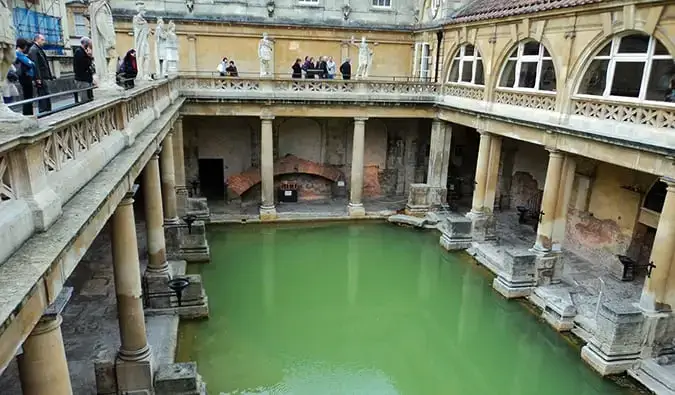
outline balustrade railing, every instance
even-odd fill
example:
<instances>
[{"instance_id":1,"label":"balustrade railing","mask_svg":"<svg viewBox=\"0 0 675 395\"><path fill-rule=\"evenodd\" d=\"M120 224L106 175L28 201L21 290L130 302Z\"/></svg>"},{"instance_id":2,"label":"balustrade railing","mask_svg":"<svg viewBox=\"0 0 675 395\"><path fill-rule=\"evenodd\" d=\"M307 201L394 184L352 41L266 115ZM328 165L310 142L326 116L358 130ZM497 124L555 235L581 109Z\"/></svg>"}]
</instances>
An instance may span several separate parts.
<instances>
[{"instance_id":1,"label":"balustrade railing","mask_svg":"<svg viewBox=\"0 0 675 395\"><path fill-rule=\"evenodd\" d=\"M665 103L661 104L655 103L626 103L597 98L581 97L576 97L572 99L572 114L605 120L617 121L649 126L659 128L666 128L675 129L675 103Z\"/></svg>"},{"instance_id":2,"label":"balustrade railing","mask_svg":"<svg viewBox=\"0 0 675 395\"><path fill-rule=\"evenodd\" d=\"M527 92L496 89L494 99L496 103L512 105L529 108L551 111L555 111L556 107L556 93L536 92Z\"/></svg>"},{"instance_id":3,"label":"balustrade railing","mask_svg":"<svg viewBox=\"0 0 675 395\"><path fill-rule=\"evenodd\" d=\"M446 95L461 97L476 100L484 100L485 94L485 90L484 86L461 84L453 83L449 83L443 86L443 94Z\"/></svg>"}]
</instances>

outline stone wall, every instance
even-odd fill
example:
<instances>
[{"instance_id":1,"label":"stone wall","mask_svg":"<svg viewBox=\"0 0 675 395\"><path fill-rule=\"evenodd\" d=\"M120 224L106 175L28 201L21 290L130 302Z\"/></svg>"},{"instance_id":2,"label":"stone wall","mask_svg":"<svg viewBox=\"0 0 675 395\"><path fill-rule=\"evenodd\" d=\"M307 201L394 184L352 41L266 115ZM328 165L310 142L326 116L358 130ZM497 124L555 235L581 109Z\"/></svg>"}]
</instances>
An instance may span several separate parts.
<instances>
[{"instance_id":1,"label":"stone wall","mask_svg":"<svg viewBox=\"0 0 675 395\"><path fill-rule=\"evenodd\" d=\"M364 198L374 198L384 196L406 196L410 184L424 181L426 177L431 123L427 120L399 119L369 119L366 123L364 168ZM259 165L260 145L260 119L251 117L186 117L184 121L186 177L189 181L199 177L198 159L222 159L225 179ZM353 135L353 121L348 118L276 118L273 123L275 154L275 160L290 155L317 163L334 166L343 173L348 188L350 184ZM331 197L331 182L323 177L307 174L276 176L275 183L283 180L294 181L301 185L299 200L310 200ZM260 191L255 186L242 195L243 201L260 199Z\"/></svg>"}]
</instances>

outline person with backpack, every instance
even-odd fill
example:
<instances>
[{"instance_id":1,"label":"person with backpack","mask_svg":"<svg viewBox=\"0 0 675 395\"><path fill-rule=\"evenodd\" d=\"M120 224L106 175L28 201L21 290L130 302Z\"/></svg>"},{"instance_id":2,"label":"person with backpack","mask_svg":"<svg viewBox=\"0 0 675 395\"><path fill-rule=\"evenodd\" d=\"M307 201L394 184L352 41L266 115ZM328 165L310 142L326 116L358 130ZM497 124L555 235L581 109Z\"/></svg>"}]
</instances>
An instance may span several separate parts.
<instances>
[{"instance_id":1,"label":"person with backpack","mask_svg":"<svg viewBox=\"0 0 675 395\"><path fill-rule=\"evenodd\" d=\"M120 69L120 73L121 77L122 85L125 89L130 89L134 88L135 84L134 80L137 76L138 72L136 57L136 49L130 49L126 54L122 62Z\"/></svg>"},{"instance_id":2,"label":"person with backpack","mask_svg":"<svg viewBox=\"0 0 675 395\"><path fill-rule=\"evenodd\" d=\"M23 93L23 100L28 100L34 98L33 81L35 77L35 65L27 55L30 46L28 41L22 37L16 40L16 60L14 64L20 85L21 85ZM33 102L28 102L23 105L23 115L32 116L33 114Z\"/></svg>"}]
</instances>

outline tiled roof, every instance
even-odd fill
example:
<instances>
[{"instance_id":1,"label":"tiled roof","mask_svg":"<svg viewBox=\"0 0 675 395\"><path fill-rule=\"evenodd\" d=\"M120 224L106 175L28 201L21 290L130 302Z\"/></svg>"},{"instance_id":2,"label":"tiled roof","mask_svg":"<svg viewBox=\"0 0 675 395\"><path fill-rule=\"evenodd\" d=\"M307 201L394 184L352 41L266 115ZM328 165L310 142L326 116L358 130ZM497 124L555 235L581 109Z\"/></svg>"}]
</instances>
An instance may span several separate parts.
<instances>
[{"instance_id":1,"label":"tiled roof","mask_svg":"<svg viewBox=\"0 0 675 395\"><path fill-rule=\"evenodd\" d=\"M454 23L476 21L480 20L501 18L515 15L526 14L556 9L574 7L588 4L599 3L604 0L476 0L469 3L458 11L450 21Z\"/></svg>"}]
</instances>

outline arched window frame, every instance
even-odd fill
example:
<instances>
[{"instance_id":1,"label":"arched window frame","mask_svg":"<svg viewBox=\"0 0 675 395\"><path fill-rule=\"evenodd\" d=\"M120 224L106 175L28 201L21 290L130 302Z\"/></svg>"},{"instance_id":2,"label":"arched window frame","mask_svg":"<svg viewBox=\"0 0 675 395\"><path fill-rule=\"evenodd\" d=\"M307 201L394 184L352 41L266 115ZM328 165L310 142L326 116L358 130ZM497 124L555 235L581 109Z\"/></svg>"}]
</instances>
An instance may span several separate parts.
<instances>
[{"instance_id":1,"label":"arched window frame","mask_svg":"<svg viewBox=\"0 0 675 395\"><path fill-rule=\"evenodd\" d=\"M479 86L484 86L485 82L483 59L477 47L471 44L464 44L456 51L455 55L452 59L446 82L450 83L474 85ZM467 62L471 62L471 81L463 81L462 79L464 68ZM454 66L457 61L458 64L457 80L451 80ZM477 72L479 70L482 77L482 82L476 82ZM467 50L469 47L473 48L472 54L467 55Z\"/></svg>"},{"instance_id":2,"label":"arched window frame","mask_svg":"<svg viewBox=\"0 0 675 395\"><path fill-rule=\"evenodd\" d=\"M645 101L662 105L675 105L670 102L645 99L647 92L651 75L653 62L655 60L675 60L675 57L666 50L667 54L655 54L656 45L658 40L653 36L649 36L648 50L644 53L618 53L622 38L639 35L648 36L645 34L636 33L626 35L615 35L609 42L605 42L588 62L575 90L575 96L590 98L601 98L613 100L639 102ZM611 93L614 80L614 75L616 68L616 64L622 62L645 62L638 97L612 95ZM587 93L580 93L585 78L590 69L592 62L598 60L609 60L605 77L605 87L602 95L595 95ZM609 45L609 54L601 54ZM661 42L661 46L665 47Z\"/></svg>"},{"instance_id":3,"label":"arched window frame","mask_svg":"<svg viewBox=\"0 0 675 395\"><path fill-rule=\"evenodd\" d=\"M517 47L513 49L503 65L497 83L497 88L502 89L533 92L556 93L555 83L553 90L547 90L539 88L542 76L542 69L544 61L549 61L553 64L552 56L543 43L533 40L528 40L518 43ZM523 63L536 63L536 73L534 87L520 87L520 76ZM513 86L502 86L501 82L510 60L515 62L515 76ZM539 45L538 52L536 55L524 55L525 44L535 43ZM553 71L557 83L557 78L555 66Z\"/></svg>"}]
</instances>

